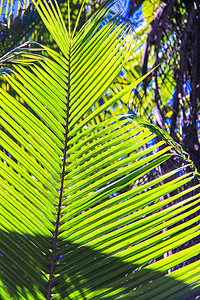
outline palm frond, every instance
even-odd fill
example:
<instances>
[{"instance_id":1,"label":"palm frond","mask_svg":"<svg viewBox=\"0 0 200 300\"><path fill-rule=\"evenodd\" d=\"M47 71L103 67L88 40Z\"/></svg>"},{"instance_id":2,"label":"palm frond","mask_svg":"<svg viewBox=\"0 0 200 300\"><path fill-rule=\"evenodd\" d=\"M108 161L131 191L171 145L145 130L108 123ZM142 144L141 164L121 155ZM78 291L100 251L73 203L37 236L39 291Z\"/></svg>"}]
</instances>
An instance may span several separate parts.
<instances>
[{"instance_id":1,"label":"palm frond","mask_svg":"<svg viewBox=\"0 0 200 300\"><path fill-rule=\"evenodd\" d=\"M2 299L91 299L114 299L131 297L147 297L159 294L170 297L187 293L191 295L199 289L199 274L196 261L164 277L166 272L197 256L199 251L196 245L184 250L182 256L177 254L164 258L166 253L199 236L199 218L195 215L198 210L199 186L198 182L188 189L187 184L198 177L189 159L180 152L178 147L171 139L169 145L164 144L170 140L163 132L132 116L116 116L94 125L94 119L102 114L107 108L133 89L144 77L128 86L95 110L90 110L105 92L120 70L127 47L123 39L125 27L118 24L116 16L102 27L101 22L107 13L104 6L112 2L107 0L104 5L82 28L73 38L66 29L58 6L54 7L50 1L37 3L37 10L60 49L60 54L45 46L41 46L50 55L32 63L33 53L26 53L26 59L31 58L31 65L12 64L16 75L6 74L6 80L17 93L16 98L1 88L0 143L0 199L2 208L0 249L1 253L0 294ZM151 181L138 185L139 179L156 170L158 166L173 156L177 157L182 164L171 172ZM154 143L158 133L162 141ZM189 276L183 276L185 269Z\"/></svg>"}]
</instances>

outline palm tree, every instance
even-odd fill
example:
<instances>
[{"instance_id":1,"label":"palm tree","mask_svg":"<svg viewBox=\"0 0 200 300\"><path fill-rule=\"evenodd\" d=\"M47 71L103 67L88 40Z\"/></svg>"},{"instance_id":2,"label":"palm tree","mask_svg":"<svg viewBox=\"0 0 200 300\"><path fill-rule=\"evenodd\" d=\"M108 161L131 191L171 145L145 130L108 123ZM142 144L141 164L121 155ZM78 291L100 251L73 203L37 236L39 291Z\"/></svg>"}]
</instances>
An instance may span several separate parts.
<instances>
[{"instance_id":1,"label":"palm tree","mask_svg":"<svg viewBox=\"0 0 200 300\"><path fill-rule=\"evenodd\" d=\"M142 75L146 73L148 68L161 64L160 68L156 69L152 75L144 83L144 89L138 88L135 93L130 96L133 100L131 103L127 103L126 98L124 104L134 111L136 108L142 117L147 114L150 120L162 128L168 130L173 139L182 144L183 147L190 155L199 170L199 151L200 147L199 140L199 76L200 78L198 56L200 52L199 45L199 24L200 6L197 1L188 1L168 0L162 1L158 0L153 2L156 9L154 19L147 23L149 27L143 55L140 65L142 71ZM124 84L131 81L133 76L137 78L138 69L138 65L135 73L135 60L133 54L133 59L129 60L124 67L127 77ZM130 5L127 14L129 16L143 4L144 16L147 10L147 5L154 5L144 0L138 1L130 0ZM142 33L137 38L141 39ZM154 81L152 89L152 83L151 78Z\"/></svg>"},{"instance_id":2,"label":"palm tree","mask_svg":"<svg viewBox=\"0 0 200 300\"><path fill-rule=\"evenodd\" d=\"M1 63L10 63L14 72L14 76L5 68L1 72L16 94L12 94L0 89L1 125L0 177L1 225L0 254L1 254L0 295L1 299L133 299L148 299L181 298L194 295L199 292L199 264L197 260L199 252L199 245L194 245L168 257L163 257L167 251L172 250L199 235L199 218L194 215L198 210L199 184L186 188L187 184L199 176L192 162L180 146L176 144L166 132L132 115L116 116L100 122L101 114L144 79L147 75L129 85L102 105L98 105L100 97L104 94L121 69L124 55L129 47L123 38L126 31L126 25L118 25L117 15L102 27L102 21L107 15L106 7L111 1L104 2L102 6L77 33L70 26L70 12L68 16L69 27L67 31L57 3L39 1L35 5L40 16L56 43L59 51L37 44L37 55L27 43L3 57ZM155 168L174 155L182 165L171 172L151 181L138 185L140 178L151 172L157 172ZM41 49L48 53L49 57L39 55ZM185 265L180 269L172 270L179 264ZM153 143L156 136L160 138L159 142ZM174 192L173 196L169 197L164 196ZM186 221L181 223L183 216Z\"/></svg>"},{"instance_id":3,"label":"palm tree","mask_svg":"<svg viewBox=\"0 0 200 300\"><path fill-rule=\"evenodd\" d=\"M2 56L31 37L34 41L41 42L46 45L52 48L57 46L56 45L49 34L49 33L42 22L40 17L32 2L33 1L23 1L17 0L13 1L7 0L9 1L2 1L0 7L0 56ZM78 26L82 26L96 9L99 7L99 3L96 1L92 1L85 0L84 5ZM70 0L71 12L71 25L74 27L75 22L77 18L78 13L82 5L82 0ZM59 0L58 2L65 22L67 23L67 1Z\"/></svg>"},{"instance_id":4,"label":"palm tree","mask_svg":"<svg viewBox=\"0 0 200 300\"><path fill-rule=\"evenodd\" d=\"M153 22L150 30L145 54L146 58L144 64L144 74L146 69L148 54L154 44L155 46L155 64L162 62L162 67L156 76L161 78L157 80L155 92L158 109L161 111L162 106L168 105L161 95L167 90L171 92L170 97L174 93L171 111L172 112L170 133L173 138L182 143L184 149L190 154L192 159L199 169L199 152L198 129L197 123L198 119L199 102L199 90L198 86L199 78L199 69L198 56L200 52L199 47L199 22L200 6L194 1L165 1L161 12ZM164 122L165 120L164 114L160 113ZM177 127L182 129L177 131ZM161 50L165 47L165 51Z\"/></svg>"},{"instance_id":5,"label":"palm tree","mask_svg":"<svg viewBox=\"0 0 200 300\"><path fill-rule=\"evenodd\" d=\"M182 148L189 153L192 160L199 170L199 88L198 84L199 80L199 65L198 61L199 45L199 21L200 7L198 3L194 1L173 1L154 1L154 4L157 8L154 18L151 23L147 21L148 33L144 44L143 32L139 32L137 39L138 47L144 45L137 53L137 57L134 53L135 49L134 47L130 59L125 63L123 67L126 73L125 77L119 76L112 86L112 93L116 93L116 85L119 90L146 72L150 66L160 65L143 83L144 88L140 85L136 89L123 97L122 103L118 104L117 110L135 112L143 118L149 120L155 124L168 131L171 136L184 147ZM145 5L149 5L149 1L130 1L130 10L126 14L129 15L142 4L145 12ZM160 167L160 173L163 174L173 170L175 162L173 159ZM199 238L195 243L199 243ZM187 242L187 246L191 245Z\"/></svg>"}]
</instances>

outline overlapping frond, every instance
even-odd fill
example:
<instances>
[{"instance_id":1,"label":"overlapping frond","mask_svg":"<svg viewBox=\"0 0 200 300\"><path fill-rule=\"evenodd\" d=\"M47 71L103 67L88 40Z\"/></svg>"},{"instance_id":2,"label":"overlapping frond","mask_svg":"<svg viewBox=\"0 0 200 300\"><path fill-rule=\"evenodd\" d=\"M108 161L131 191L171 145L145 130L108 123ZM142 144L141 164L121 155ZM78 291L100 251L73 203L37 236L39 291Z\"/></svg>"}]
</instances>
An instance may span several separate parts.
<instances>
[{"instance_id":1,"label":"overlapping frond","mask_svg":"<svg viewBox=\"0 0 200 300\"><path fill-rule=\"evenodd\" d=\"M31 1L5 0L1 0L0 9L0 29L1 33L0 44L0 55L2 56L7 52L13 49L14 46L18 45L23 42L23 39L33 31L35 25L39 20L39 16Z\"/></svg>"},{"instance_id":2,"label":"overlapping frond","mask_svg":"<svg viewBox=\"0 0 200 300\"><path fill-rule=\"evenodd\" d=\"M182 164L171 172L142 185L138 184L139 180L151 172L156 172L158 166L173 156L172 150L176 152L176 144L165 145L166 139L164 133L160 132L161 141L155 144L156 129L129 116L116 116L101 122L94 122L105 110L134 88L142 78L128 86L95 110L91 109L105 92L120 70L127 47L123 39L126 27L117 24L117 15L102 27L101 22L107 12L103 9L112 1L106 1L103 8L96 13L74 37L66 29L58 6L46 1L38 3L37 10L60 49L60 54L42 45L49 57L33 63L33 54L27 54L26 59L31 59L31 64L27 66L19 64L13 65L14 75L6 74L6 80L17 93L16 98L1 89L0 104L0 166L1 235L0 248L1 259L0 290L1 299L88 299L117 299L121 297L148 297L155 294L156 289L165 294L164 286L168 286L167 292L170 297L184 292L191 293L199 288L199 274L195 263L189 264L184 269L190 273L184 277L181 269L164 276L167 271L198 255L198 246L183 250L183 255L177 258L177 253L165 258L167 252L182 245L187 241L197 238L199 234L198 219L195 215L198 209L198 183L191 188L186 185L194 179L196 174L188 158L182 157Z\"/></svg>"}]
</instances>

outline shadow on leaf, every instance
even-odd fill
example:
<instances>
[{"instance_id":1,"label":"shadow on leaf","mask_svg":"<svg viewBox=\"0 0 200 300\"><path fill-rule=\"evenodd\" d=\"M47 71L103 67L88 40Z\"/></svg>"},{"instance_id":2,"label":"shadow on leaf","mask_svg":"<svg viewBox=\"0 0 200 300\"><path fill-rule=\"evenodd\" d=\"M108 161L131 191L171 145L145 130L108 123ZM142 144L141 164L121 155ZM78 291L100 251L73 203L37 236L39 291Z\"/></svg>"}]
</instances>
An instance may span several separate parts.
<instances>
[{"instance_id":1,"label":"shadow on leaf","mask_svg":"<svg viewBox=\"0 0 200 300\"><path fill-rule=\"evenodd\" d=\"M172 278L164 276L164 274L153 269L147 268L142 268L138 265L123 261L118 257L113 257L108 254L93 250L89 247L83 246L65 241L58 241L58 258L56 263L54 287L51 293L57 295L56 299L104 299L117 299L120 297L127 299L152 299L159 294L161 300L166 298L161 296L167 289L169 293L168 299L192 299L193 290L185 284ZM49 269L51 258L51 254L49 250L51 246L51 239L43 236L24 236L13 232L8 233L1 230L0 249L0 276L2 289L0 293L1 299L15 298L16 299L28 299L28 294L37 299L45 299L48 285L48 279ZM180 292L185 298L179 296Z\"/></svg>"}]
</instances>

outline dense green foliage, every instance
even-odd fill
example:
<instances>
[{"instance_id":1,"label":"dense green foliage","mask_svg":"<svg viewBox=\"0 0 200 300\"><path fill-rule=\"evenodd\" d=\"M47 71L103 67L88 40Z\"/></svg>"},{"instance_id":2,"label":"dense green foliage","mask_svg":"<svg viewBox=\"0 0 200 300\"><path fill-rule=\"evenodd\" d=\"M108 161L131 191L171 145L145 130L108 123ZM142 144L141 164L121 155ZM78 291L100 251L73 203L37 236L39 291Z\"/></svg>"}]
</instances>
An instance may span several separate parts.
<instances>
[{"instance_id":1,"label":"dense green foliage","mask_svg":"<svg viewBox=\"0 0 200 300\"><path fill-rule=\"evenodd\" d=\"M68 29L66 26L57 3L39 1L35 5L41 19L51 35L57 47L50 48L46 45L27 43L7 54L0 63L9 63L14 74L7 68L2 68L1 72L10 88L10 92L0 88L0 201L1 205L0 274L0 299L167 299L183 299L199 292L200 269L198 260L199 244L195 242L199 235L199 218L196 214L199 210L199 175L193 163L181 147L164 131L130 114L109 116L105 112L110 110L128 93L146 78L148 74L125 87L111 97L103 101L103 97L119 73L129 50L130 43L124 38L128 31L127 24L120 24L117 15L107 22L102 22L107 16L106 5L113 1L106 1L98 11L77 32L71 27L70 10L68 2ZM172 171L157 177L152 177L163 164L167 164L172 156L178 163L179 167L174 166ZM78 17L74 28L78 28ZM37 47L36 55L33 47Z\"/></svg>"}]
</instances>

